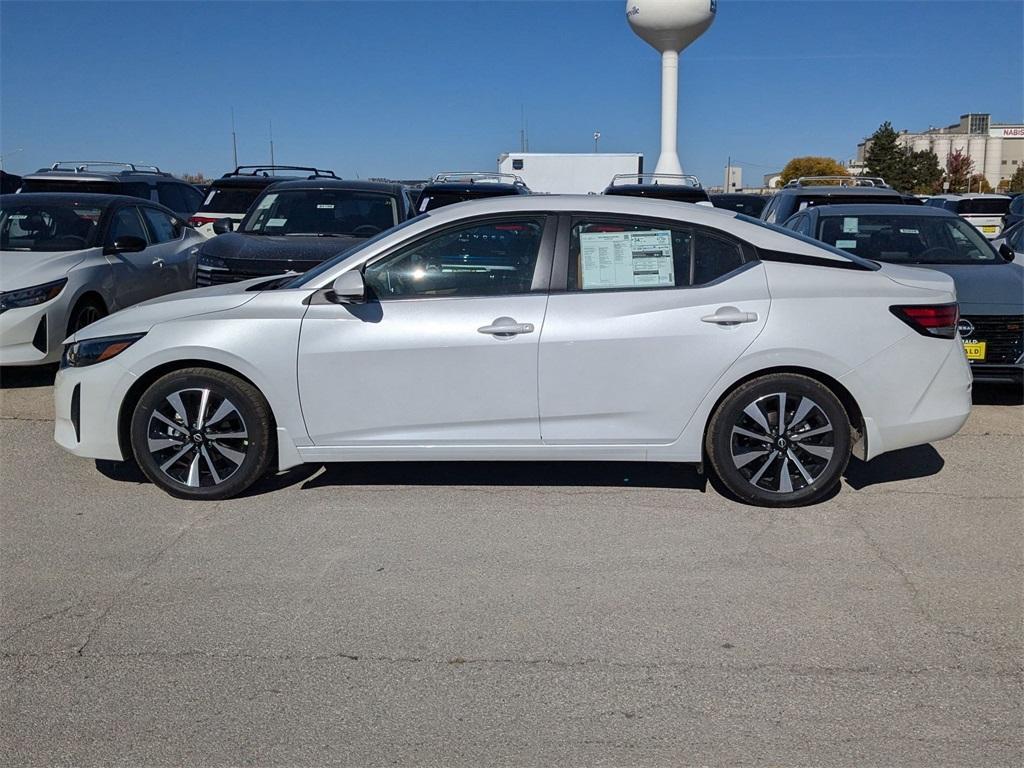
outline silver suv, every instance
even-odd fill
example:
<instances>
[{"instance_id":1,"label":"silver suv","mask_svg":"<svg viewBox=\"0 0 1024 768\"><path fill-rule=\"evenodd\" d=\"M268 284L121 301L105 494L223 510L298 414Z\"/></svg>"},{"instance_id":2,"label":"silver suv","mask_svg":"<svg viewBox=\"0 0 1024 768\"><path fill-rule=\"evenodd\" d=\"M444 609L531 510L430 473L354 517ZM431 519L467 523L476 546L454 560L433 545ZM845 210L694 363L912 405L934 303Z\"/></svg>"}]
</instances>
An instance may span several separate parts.
<instances>
[{"instance_id":1,"label":"silver suv","mask_svg":"<svg viewBox=\"0 0 1024 768\"><path fill-rule=\"evenodd\" d=\"M155 166L103 161L59 161L50 166L23 177L20 192L52 192L95 193L125 195L160 203L186 220L194 214L202 204L203 196L198 188L161 170Z\"/></svg>"}]
</instances>

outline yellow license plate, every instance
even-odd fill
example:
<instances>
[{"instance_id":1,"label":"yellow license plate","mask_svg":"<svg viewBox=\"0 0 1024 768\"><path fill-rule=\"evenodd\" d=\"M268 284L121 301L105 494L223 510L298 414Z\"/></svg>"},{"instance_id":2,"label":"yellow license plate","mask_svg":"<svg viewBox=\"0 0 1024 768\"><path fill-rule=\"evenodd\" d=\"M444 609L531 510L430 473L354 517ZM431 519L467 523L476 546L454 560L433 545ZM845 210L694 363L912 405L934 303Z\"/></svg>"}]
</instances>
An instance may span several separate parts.
<instances>
[{"instance_id":1,"label":"yellow license plate","mask_svg":"<svg viewBox=\"0 0 1024 768\"><path fill-rule=\"evenodd\" d=\"M994 234L998 231L998 227L994 226L982 226L982 231L987 234Z\"/></svg>"},{"instance_id":2,"label":"yellow license plate","mask_svg":"<svg viewBox=\"0 0 1024 768\"><path fill-rule=\"evenodd\" d=\"M973 360L984 361L986 354L986 342L982 341L983 342L965 342L964 344L967 360Z\"/></svg>"}]
</instances>

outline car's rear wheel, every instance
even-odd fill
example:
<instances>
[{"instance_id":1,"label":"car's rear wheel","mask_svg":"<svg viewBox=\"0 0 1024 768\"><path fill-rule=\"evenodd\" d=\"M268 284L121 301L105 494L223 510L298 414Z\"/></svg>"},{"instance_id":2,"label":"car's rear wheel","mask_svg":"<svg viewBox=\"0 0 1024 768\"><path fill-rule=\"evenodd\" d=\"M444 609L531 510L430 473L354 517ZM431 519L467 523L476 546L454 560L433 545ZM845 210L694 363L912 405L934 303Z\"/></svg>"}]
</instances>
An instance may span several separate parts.
<instances>
[{"instance_id":1,"label":"car's rear wheel","mask_svg":"<svg viewBox=\"0 0 1024 768\"><path fill-rule=\"evenodd\" d=\"M252 384L236 376L216 369L191 368L170 373L157 380L143 393L134 410L131 422L131 444L136 461L150 480L174 496L192 499L225 499L241 493L267 472L273 451L270 409L262 395Z\"/></svg>"},{"instance_id":2,"label":"car's rear wheel","mask_svg":"<svg viewBox=\"0 0 1024 768\"><path fill-rule=\"evenodd\" d=\"M770 374L745 383L729 394L720 404L709 422L705 447L713 470L726 489L739 500L760 506L783 507L813 504L827 497L838 485L851 455L849 418L841 402L831 390L812 378L794 374Z\"/></svg>"}]
</instances>

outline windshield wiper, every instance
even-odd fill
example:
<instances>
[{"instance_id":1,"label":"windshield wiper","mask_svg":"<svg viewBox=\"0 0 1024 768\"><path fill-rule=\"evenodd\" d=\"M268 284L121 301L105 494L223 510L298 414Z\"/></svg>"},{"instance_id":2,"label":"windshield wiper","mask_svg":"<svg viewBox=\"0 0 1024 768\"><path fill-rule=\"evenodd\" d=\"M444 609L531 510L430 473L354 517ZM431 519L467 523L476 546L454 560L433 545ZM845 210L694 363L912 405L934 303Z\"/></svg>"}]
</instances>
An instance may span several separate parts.
<instances>
[{"instance_id":1,"label":"windshield wiper","mask_svg":"<svg viewBox=\"0 0 1024 768\"><path fill-rule=\"evenodd\" d=\"M297 233L286 233L286 236L296 236L319 237L349 237L352 236L340 233L329 233L307 232L299 232Z\"/></svg>"}]
</instances>

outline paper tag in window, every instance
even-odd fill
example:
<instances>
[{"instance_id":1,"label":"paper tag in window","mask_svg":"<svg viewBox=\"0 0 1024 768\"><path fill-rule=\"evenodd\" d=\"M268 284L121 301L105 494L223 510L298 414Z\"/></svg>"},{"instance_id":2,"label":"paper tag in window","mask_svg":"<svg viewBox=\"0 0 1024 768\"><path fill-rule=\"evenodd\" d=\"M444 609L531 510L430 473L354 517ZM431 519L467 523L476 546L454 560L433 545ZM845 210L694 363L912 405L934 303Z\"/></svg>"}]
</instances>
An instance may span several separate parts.
<instances>
[{"instance_id":1,"label":"paper tag in window","mask_svg":"<svg viewBox=\"0 0 1024 768\"><path fill-rule=\"evenodd\" d=\"M580 235L582 278L583 290L666 286L672 286L675 282L671 231L666 230L584 233Z\"/></svg>"},{"instance_id":2,"label":"paper tag in window","mask_svg":"<svg viewBox=\"0 0 1024 768\"><path fill-rule=\"evenodd\" d=\"M858 218L844 217L843 222L843 233L850 234L857 234L859 230L858 227Z\"/></svg>"},{"instance_id":3,"label":"paper tag in window","mask_svg":"<svg viewBox=\"0 0 1024 768\"><path fill-rule=\"evenodd\" d=\"M836 247L842 249L853 248L857 247L857 240L837 240L835 244Z\"/></svg>"},{"instance_id":4,"label":"paper tag in window","mask_svg":"<svg viewBox=\"0 0 1024 768\"><path fill-rule=\"evenodd\" d=\"M285 226L287 222L287 218L272 218L267 221L265 226L270 227L281 227Z\"/></svg>"},{"instance_id":5,"label":"paper tag in window","mask_svg":"<svg viewBox=\"0 0 1024 768\"><path fill-rule=\"evenodd\" d=\"M332 210L336 207L335 206L334 204L317 204L316 208L319 209L327 209Z\"/></svg>"},{"instance_id":6,"label":"paper tag in window","mask_svg":"<svg viewBox=\"0 0 1024 768\"><path fill-rule=\"evenodd\" d=\"M900 231L901 234L919 234L919 230L915 229L901 228Z\"/></svg>"}]
</instances>

